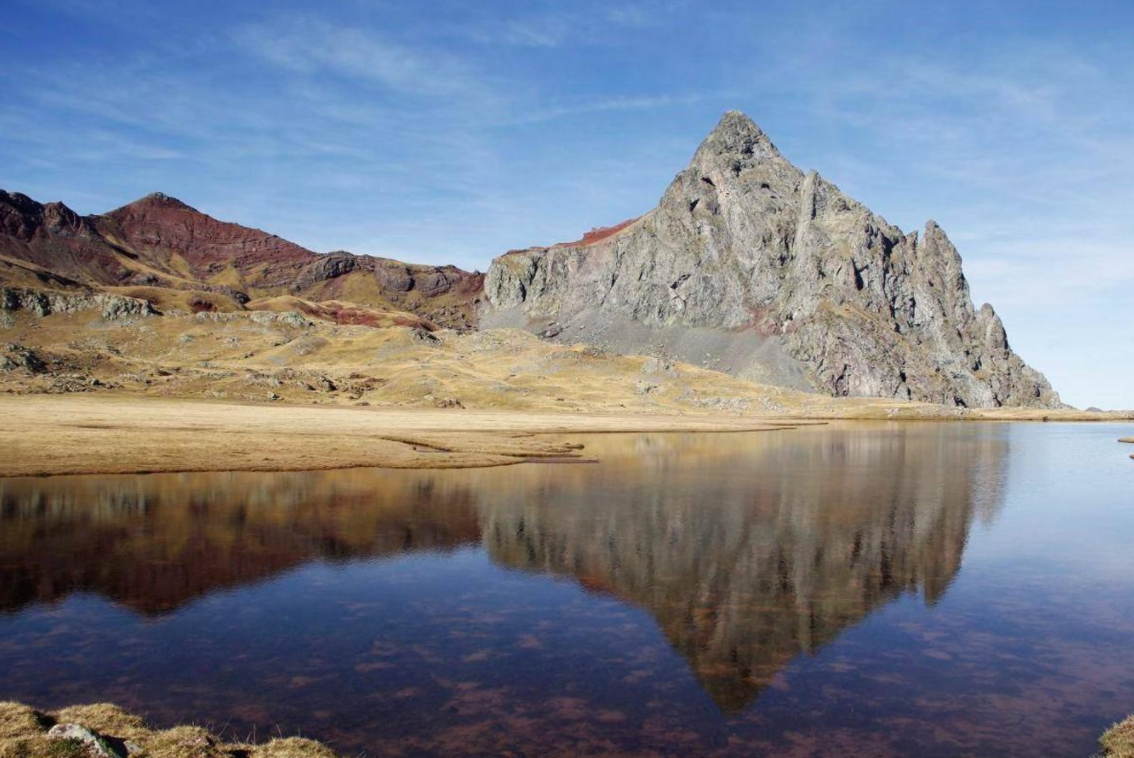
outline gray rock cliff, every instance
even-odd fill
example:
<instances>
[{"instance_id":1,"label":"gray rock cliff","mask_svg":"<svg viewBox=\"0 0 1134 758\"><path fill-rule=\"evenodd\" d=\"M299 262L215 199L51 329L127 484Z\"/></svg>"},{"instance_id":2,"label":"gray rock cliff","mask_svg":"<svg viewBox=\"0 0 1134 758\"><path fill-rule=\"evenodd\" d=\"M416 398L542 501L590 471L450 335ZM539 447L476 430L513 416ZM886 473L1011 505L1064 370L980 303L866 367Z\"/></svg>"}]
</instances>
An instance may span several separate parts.
<instances>
[{"instance_id":1,"label":"gray rock cliff","mask_svg":"<svg viewBox=\"0 0 1134 758\"><path fill-rule=\"evenodd\" d=\"M512 252L495 259L484 282L488 304L481 326L520 326L561 341L587 341L618 352L658 354L722 370L758 381L845 396L895 397L970 407L1024 406L1057 408L1062 403L1043 375L1026 365L1010 348L1003 325L990 305L974 308L957 250L932 220L921 235L894 227L814 172L805 173L785 159L758 126L742 113L728 112L697 151L688 167L676 176L656 208L635 221L610 230L596 230L577 243Z\"/></svg>"}]
</instances>

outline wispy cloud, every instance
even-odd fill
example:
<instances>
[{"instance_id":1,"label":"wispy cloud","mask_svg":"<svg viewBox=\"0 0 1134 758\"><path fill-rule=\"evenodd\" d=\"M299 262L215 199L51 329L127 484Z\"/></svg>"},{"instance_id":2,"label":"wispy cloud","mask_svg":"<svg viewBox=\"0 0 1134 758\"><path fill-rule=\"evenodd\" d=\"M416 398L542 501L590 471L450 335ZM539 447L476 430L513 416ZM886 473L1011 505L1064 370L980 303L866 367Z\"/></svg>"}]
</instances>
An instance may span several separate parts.
<instances>
[{"instance_id":1,"label":"wispy cloud","mask_svg":"<svg viewBox=\"0 0 1134 758\"><path fill-rule=\"evenodd\" d=\"M271 63L295 72L316 75L336 75L375 83L402 94L413 95L448 96L482 90L483 82L467 61L440 50L411 46L393 41L375 32L332 24L318 18L304 17L283 17L272 22L246 26L236 31L235 38L245 49Z\"/></svg>"},{"instance_id":2,"label":"wispy cloud","mask_svg":"<svg viewBox=\"0 0 1134 758\"><path fill-rule=\"evenodd\" d=\"M571 39L573 26L570 21L561 16L545 16L537 19L521 20L509 20L490 33L482 32L481 38L487 41L526 47L557 47L564 44Z\"/></svg>"},{"instance_id":3,"label":"wispy cloud","mask_svg":"<svg viewBox=\"0 0 1134 758\"><path fill-rule=\"evenodd\" d=\"M603 5L598 7L589 4L557 2L534 4L536 9L522 14L501 18L489 17L479 23L463 27L468 37L481 43L536 48L555 48L569 46L611 45L626 41L626 33L665 23L675 11L687 4L684 0L654 0Z\"/></svg>"},{"instance_id":4,"label":"wispy cloud","mask_svg":"<svg viewBox=\"0 0 1134 758\"><path fill-rule=\"evenodd\" d=\"M552 104L536 107L509 117L505 122L510 125L535 124L565 118L608 112L649 111L691 105L706 99L710 95L703 93L690 94L623 96L581 100L569 103Z\"/></svg>"},{"instance_id":5,"label":"wispy cloud","mask_svg":"<svg viewBox=\"0 0 1134 758\"><path fill-rule=\"evenodd\" d=\"M1105 93L1120 91L1123 85L1098 67L1069 51L1004 51L1004 61L943 64L904 60L892 69L865 75L851 82L813 86L812 108L819 117L860 131L876 166L878 151L888 154L883 165L908 166L907 175L887 174L885 182L937 181L936 191L920 191L900 210L925 209L925 216L941 214L932 207L944 203L963 224L960 237L973 245L997 246L993 258L1049 259L1076 253L1079 260L1102 262L1127 255L1128 244L1097 244L1102 234L1116 243L1133 230L1128 214L1112 212L1134 204L1134 186L1123 178L1134 174L1134 137L1111 125L1134 120L1134 102L1109 99ZM849 183L868 193L889 194L887 186L871 184L871 171L860 160ZM1090 229L1071 228L1055 246L1051 239L1075 212L1090 220ZM1113 287L1115 280L1099 278L1093 287ZM1120 265L1111 271L1128 277L1129 268Z\"/></svg>"}]
</instances>

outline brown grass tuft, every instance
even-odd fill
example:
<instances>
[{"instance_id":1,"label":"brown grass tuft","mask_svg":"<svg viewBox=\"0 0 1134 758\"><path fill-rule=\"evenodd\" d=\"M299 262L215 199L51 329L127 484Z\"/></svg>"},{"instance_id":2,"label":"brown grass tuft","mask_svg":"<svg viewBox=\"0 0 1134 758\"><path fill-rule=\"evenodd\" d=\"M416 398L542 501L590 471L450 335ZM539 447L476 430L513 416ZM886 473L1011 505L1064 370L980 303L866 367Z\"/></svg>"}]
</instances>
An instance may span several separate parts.
<instances>
[{"instance_id":1,"label":"brown grass tuft","mask_svg":"<svg viewBox=\"0 0 1134 758\"><path fill-rule=\"evenodd\" d=\"M336 754L325 746L311 740L297 738L275 739L261 745L244 745L226 744L206 729L196 726L182 726L160 731L151 730L140 717L128 713L113 704L97 704L68 707L52 714L45 714L20 703L0 702L0 758L87 758L88 751L77 741L47 739L47 731L54 723L78 723L113 743L129 741L137 744L146 758L235 758L242 755L251 758L335 758Z\"/></svg>"},{"instance_id":2,"label":"brown grass tuft","mask_svg":"<svg viewBox=\"0 0 1134 758\"><path fill-rule=\"evenodd\" d=\"M171 729L158 732L149 737L145 741L146 754L152 758L224 758L230 755L230 751L221 746L220 741L205 728L193 726L180 726Z\"/></svg>"},{"instance_id":3,"label":"brown grass tuft","mask_svg":"<svg viewBox=\"0 0 1134 758\"><path fill-rule=\"evenodd\" d=\"M336 754L324 745L313 741L301 738L287 738L285 739L274 739L263 745L256 746L250 751L251 758L335 758Z\"/></svg>"},{"instance_id":4,"label":"brown grass tuft","mask_svg":"<svg viewBox=\"0 0 1134 758\"><path fill-rule=\"evenodd\" d=\"M0 702L0 740L31 735L40 732L48 722L43 714L23 704L12 702Z\"/></svg>"},{"instance_id":5,"label":"brown grass tuft","mask_svg":"<svg viewBox=\"0 0 1134 758\"><path fill-rule=\"evenodd\" d=\"M1102 755L1108 758L1134 758L1134 717L1128 717L1127 719L1114 725L1100 738L1099 742L1103 749Z\"/></svg>"},{"instance_id":6,"label":"brown grass tuft","mask_svg":"<svg viewBox=\"0 0 1134 758\"><path fill-rule=\"evenodd\" d=\"M66 707L54 713L54 720L58 723L75 723L80 724L100 734L111 735L120 739L133 739L138 736L148 734L149 730L142 718L128 713L116 705L105 703Z\"/></svg>"}]
</instances>

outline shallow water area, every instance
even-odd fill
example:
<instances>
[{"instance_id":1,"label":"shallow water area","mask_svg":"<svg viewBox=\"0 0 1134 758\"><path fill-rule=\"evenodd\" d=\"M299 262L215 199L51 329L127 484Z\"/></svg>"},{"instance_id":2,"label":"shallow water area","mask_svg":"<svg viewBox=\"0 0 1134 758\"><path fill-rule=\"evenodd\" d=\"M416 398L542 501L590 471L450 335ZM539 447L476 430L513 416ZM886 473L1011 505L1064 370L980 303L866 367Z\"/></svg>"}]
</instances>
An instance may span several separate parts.
<instances>
[{"instance_id":1,"label":"shallow water area","mask_svg":"<svg viewBox=\"0 0 1134 758\"><path fill-rule=\"evenodd\" d=\"M458 471L347 470L304 473L176 474L0 480L0 696L44 708L110 700L163 724L202 722L233 736L302 733L351 754L524 752L851 755L1089 755L1101 731L1134 707L1134 465L1116 439L1129 433L1129 424L860 423L768 433L571 435L598 464L536 464Z\"/></svg>"}]
</instances>

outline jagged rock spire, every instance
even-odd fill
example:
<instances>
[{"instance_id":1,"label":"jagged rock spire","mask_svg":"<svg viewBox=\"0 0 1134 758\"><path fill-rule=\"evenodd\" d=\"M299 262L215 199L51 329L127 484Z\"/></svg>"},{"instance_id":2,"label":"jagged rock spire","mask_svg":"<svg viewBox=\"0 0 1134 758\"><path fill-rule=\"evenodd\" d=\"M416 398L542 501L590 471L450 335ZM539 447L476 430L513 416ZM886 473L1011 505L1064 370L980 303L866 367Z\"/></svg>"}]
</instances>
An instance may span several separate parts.
<instances>
[{"instance_id":1,"label":"jagged rock spire","mask_svg":"<svg viewBox=\"0 0 1134 758\"><path fill-rule=\"evenodd\" d=\"M815 173L806 175L783 156L763 131L743 113L727 112L667 189L657 208L616 234L593 244L524 251L496 259L486 278L486 297L500 311L519 311L533 328L543 332L551 321L562 339L589 341L625 352L657 351L756 380L841 395L898 397L966 406L1060 405L1046 380L1010 351L995 318L975 312L957 252L938 225L930 221L921 239L886 222Z\"/></svg>"}]
</instances>

